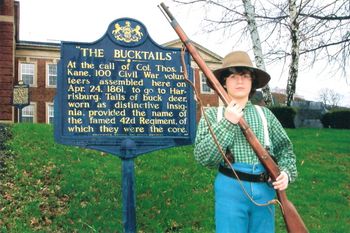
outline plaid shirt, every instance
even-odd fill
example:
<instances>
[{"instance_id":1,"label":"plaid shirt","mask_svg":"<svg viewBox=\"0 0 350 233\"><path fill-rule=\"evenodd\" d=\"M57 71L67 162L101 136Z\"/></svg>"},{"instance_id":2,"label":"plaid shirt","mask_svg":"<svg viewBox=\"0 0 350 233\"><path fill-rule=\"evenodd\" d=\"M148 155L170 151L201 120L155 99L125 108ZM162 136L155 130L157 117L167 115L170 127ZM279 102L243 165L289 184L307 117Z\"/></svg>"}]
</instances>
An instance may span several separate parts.
<instances>
[{"instance_id":1,"label":"plaid shirt","mask_svg":"<svg viewBox=\"0 0 350 233\"><path fill-rule=\"evenodd\" d=\"M212 128L223 150L229 149L233 155L236 163L237 162L252 164L261 163L255 153L241 131L239 126L231 123L223 117L218 123L217 120L217 107L213 107L206 110L206 113ZM281 124L269 109L262 107L265 116L268 124L270 143L270 154L276 158L279 168L287 173L291 183L297 178L296 157L294 153L292 144L289 138ZM198 126L194 151L195 159L202 165L208 167L215 167L217 168L220 163L223 163L223 159L210 133L206 122L202 116ZM244 112L244 118L263 146L264 144L264 132L261 118L253 104L249 101L248 101L243 112Z\"/></svg>"}]
</instances>

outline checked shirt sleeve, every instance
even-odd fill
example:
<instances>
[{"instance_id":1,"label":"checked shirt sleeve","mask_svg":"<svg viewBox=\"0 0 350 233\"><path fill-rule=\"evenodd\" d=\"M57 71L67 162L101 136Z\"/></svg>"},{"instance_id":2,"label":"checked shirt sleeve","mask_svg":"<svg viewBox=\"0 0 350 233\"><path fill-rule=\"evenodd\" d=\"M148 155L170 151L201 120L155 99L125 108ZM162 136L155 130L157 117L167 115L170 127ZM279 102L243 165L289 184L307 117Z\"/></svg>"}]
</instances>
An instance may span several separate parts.
<instances>
[{"instance_id":1,"label":"checked shirt sleeve","mask_svg":"<svg viewBox=\"0 0 350 233\"><path fill-rule=\"evenodd\" d=\"M201 165L212 168L218 166L223 159L216 145L212 136L209 131L208 125L203 116L202 117L198 125L195 143L194 154L195 158ZM206 112L208 118L212 128L223 151L231 145L233 140L233 136L238 128L239 127L231 123L224 118L217 122L217 108L209 108Z\"/></svg>"},{"instance_id":2,"label":"checked shirt sleeve","mask_svg":"<svg viewBox=\"0 0 350 233\"><path fill-rule=\"evenodd\" d=\"M278 161L278 165L281 171L285 171L289 176L290 182L294 182L297 176L296 157L293 151L293 146L286 132L278 120L273 114L272 112L268 111L268 113L270 116L270 137L272 141L273 146L272 150L273 154Z\"/></svg>"}]
</instances>

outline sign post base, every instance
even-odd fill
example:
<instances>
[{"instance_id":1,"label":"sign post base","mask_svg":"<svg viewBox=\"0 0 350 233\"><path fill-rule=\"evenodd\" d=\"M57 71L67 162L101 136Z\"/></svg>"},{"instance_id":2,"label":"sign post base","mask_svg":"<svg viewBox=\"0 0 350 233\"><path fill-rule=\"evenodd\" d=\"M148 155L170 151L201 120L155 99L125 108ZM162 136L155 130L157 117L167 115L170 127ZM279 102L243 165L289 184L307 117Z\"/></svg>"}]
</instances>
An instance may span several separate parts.
<instances>
[{"instance_id":1,"label":"sign post base","mask_svg":"<svg viewBox=\"0 0 350 233\"><path fill-rule=\"evenodd\" d=\"M122 142L121 146L122 172L122 190L123 212L123 225L125 233L136 233L136 205L135 184L135 180L134 161L133 159L137 156L135 152L136 152L136 145L134 141L130 139L127 139Z\"/></svg>"}]
</instances>

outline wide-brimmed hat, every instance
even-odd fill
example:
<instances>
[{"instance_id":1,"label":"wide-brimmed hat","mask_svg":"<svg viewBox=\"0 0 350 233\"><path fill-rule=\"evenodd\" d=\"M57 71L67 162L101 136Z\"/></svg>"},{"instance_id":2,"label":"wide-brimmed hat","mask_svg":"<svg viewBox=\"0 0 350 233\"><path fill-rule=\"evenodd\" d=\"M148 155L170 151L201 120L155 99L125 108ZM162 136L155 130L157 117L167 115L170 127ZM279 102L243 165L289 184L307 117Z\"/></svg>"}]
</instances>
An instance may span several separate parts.
<instances>
[{"instance_id":1,"label":"wide-brimmed hat","mask_svg":"<svg viewBox=\"0 0 350 233\"><path fill-rule=\"evenodd\" d=\"M224 77L222 77L222 73L228 69L232 67L245 67L251 69L254 74L255 79L254 80L254 87L257 89L263 87L268 83L270 79L270 75L266 72L253 66L253 64L249 56L246 52L242 51L235 51L226 55L223 60L222 67L213 71L214 74L220 83L222 83ZM212 88L212 86L209 80L207 80L207 82L208 86Z\"/></svg>"}]
</instances>

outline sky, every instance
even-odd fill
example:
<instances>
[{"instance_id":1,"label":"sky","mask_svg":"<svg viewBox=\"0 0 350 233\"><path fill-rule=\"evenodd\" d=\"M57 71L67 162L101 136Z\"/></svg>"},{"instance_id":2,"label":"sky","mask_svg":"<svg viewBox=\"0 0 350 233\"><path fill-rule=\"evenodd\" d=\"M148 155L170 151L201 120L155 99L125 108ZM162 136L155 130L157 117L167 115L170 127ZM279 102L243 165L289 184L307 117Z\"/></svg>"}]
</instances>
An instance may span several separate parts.
<instances>
[{"instance_id":1,"label":"sky","mask_svg":"<svg viewBox=\"0 0 350 233\"><path fill-rule=\"evenodd\" d=\"M61 41L94 42L103 36L106 31L109 24L116 19L126 17L133 18L143 23L146 27L151 38L159 44L161 44L178 39L176 34L160 10L157 6L163 1L169 8L170 10L190 39L223 57L233 50L245 50L251 46L248 44L233 48L229 40L223 41L221 33L217 33L207 34L203 33L203 26L202 21L205 14L204 10L193 6L188 6L180 5L169 0L101 0L97 1L85 0L19 0L20 4L20 40L32 41L51 42L59 43ZM308 100L319 101L319 94L320 90L327 88L331 89L342 96L341 106L346 106L350 107L350 77L348 83L344 77L334 77L325 69L326 65L323 65L300 71L296 86L297 86L296 94ZM277 89L285 89L287 84L287 72L281 72L282 66L276 65L265 67L272 78L269 85L272 90ZM249 51L250 56L253 57L252 51Z\"/></svg>"}]
</instances>

